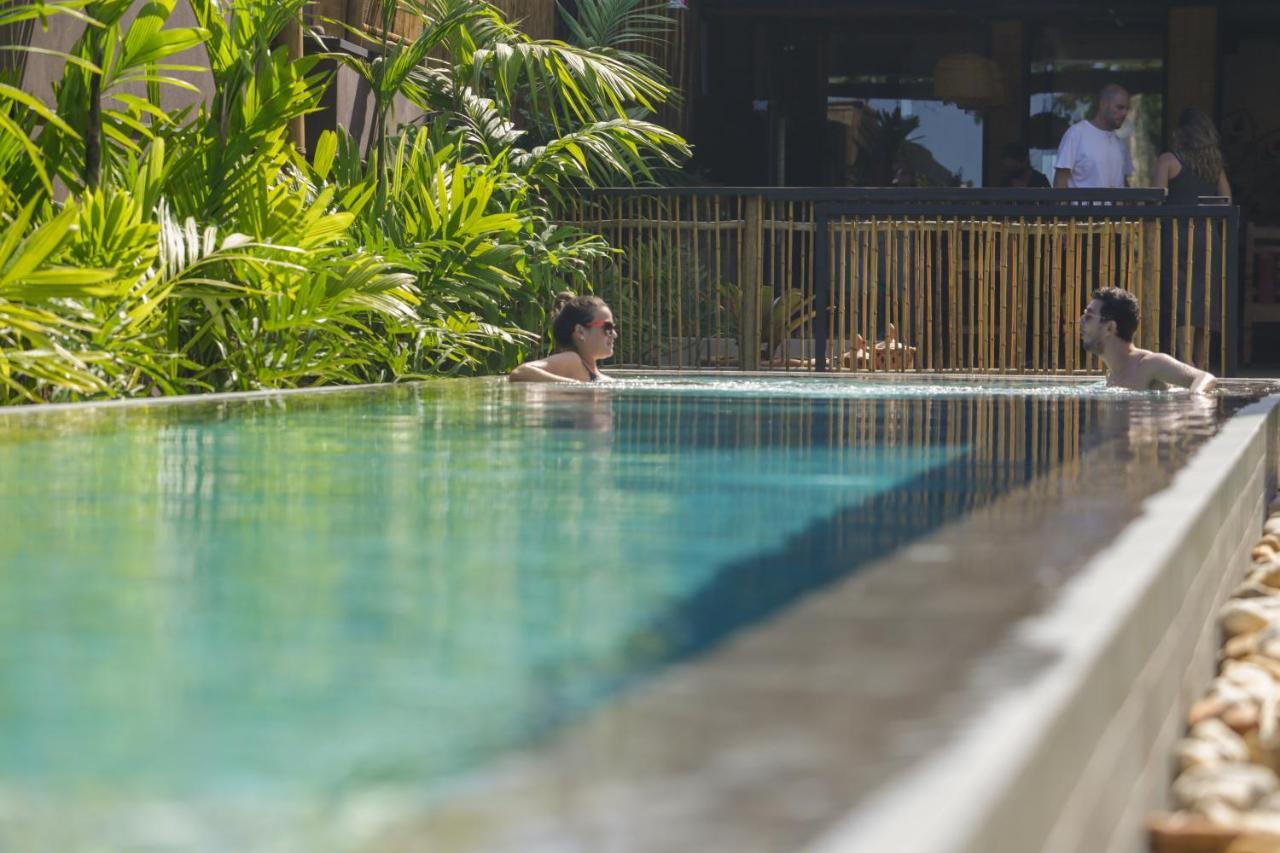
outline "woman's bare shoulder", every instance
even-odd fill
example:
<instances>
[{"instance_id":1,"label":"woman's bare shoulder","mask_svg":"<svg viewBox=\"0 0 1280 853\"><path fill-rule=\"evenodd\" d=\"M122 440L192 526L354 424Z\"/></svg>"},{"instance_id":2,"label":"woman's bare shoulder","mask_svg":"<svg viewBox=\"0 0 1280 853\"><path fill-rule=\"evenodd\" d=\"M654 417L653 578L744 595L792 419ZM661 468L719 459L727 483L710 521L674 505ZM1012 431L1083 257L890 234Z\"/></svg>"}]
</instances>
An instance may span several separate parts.
<instances>
[{"instance_id":1,"label":"woman's bare shoulder","mask_svg":"<svg viewBox=\"0 0 1280 853\"><path fill-rule=\"evenodd\" d=\"M589 379L580 358L574 352L561 352L539 359L523 363L512 371L510 378L514 381L552 381L561 380L584 381Z\"/></svg>"}]
</instances>

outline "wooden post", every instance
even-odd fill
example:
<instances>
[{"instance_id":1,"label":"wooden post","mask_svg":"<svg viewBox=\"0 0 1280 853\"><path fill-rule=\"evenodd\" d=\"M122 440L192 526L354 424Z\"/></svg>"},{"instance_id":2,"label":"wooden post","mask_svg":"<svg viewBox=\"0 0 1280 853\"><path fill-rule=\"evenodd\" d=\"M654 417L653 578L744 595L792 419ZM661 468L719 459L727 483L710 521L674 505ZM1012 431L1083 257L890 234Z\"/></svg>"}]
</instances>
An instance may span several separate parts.
<instances>
[{"instance_id":1,"label":"wooden post","mask_svg":"<svg viewBox=\"0 0 1280 853\"><path fill-rule=\"evenodd\" d=\"M742 368L746 370L759 370L761 342L759 300L763 282L762 197L750 196L743 199L745 211L742 251L742 263L739 276L741 292L739 343Z\"/></svg>"},{"instance_id":2,"label":"wooden post","mask_svg":"<svg viewBox=\"0 0 1280 853\"><path fill-rule=\"evenodd\" d=\"M1141 309L1145 324L1150 330L1149 342L1154 346L1159 346L1162 319L1160 314L1161 264L1161 220L1153 218L1141 220L1142 234L1140 256L1140 266L1142 278L1142 302Z\"/></svg>"},{"instance_id":3,"label":"wooden post","mask_svg":"<svg viewBox=\"0 0 1280 853\"><path fill-rule=\"evenodd\" d=\"M303 29L301 19L302 12L300 9L297 17L290 21L284 31L284 38L287 48L290 61L295 63L303 58ZM297 116L289 121L288 130L291 141L300 152L306 153L305 116Z\"/></svg>"},{"instance_id":4,"label":"wooden post","mask_svg":"<svg viewBox=\"0 0 1280 853\"><path fill-rule=\"evenodd\" d=\"M1213 6L1183 6L1170 9L1168 21L1167 79L1166 125L1170 134L1182 110L1188 107L1196 107L1212 118L1217 116L1218 28L1218 10Z\"/></svg>"},{"instance_id":5,"label":"wooden post","mask_svg":"<svg viewBox=\"0 0 1280 853\"><path fill-rule=\"evenodd\" d=\"M1001 151L1006 144L1026 142L1027 98L1024 76L1027 65L1025 24L1021 19L992 20L990 29L991 59L999 69L1004 89L1004 101L985 113L984 184L992 187L1000 176Z\"/></svg>"}]
</instances>

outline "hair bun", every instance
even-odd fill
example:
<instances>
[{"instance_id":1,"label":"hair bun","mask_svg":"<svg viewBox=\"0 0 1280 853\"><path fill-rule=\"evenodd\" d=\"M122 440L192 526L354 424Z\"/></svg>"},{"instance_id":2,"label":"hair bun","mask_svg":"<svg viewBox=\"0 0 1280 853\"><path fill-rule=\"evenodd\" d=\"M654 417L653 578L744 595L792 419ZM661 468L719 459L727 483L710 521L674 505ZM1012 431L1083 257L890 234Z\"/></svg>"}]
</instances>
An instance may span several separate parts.
<instances>
[{"instance_id":1,"label":"hair bun","mask_svg":"<svg viewBox=\"0 0 1280 853\"><path fill-rule=\"evenodd\" d=\"M562 291L556 295L553 305L552 314L558 313L571 301L576 298L575 294L569 291Z\"/></svg>"}]
</instances>

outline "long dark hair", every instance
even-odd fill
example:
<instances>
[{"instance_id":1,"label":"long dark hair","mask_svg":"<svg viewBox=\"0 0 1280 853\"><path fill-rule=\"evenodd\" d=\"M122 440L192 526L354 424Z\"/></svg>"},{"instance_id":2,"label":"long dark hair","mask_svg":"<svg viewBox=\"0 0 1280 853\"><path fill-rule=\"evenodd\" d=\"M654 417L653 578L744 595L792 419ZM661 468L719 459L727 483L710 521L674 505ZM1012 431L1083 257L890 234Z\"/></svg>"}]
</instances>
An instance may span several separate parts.
<instances>
[{"instance_id":1,"label":"long dark hair","mask_svg":"<svg viewBox=\"0 0 1280 853\"><path fill-rule=\"evenodd\" d=\"M1207 182L1215 182L1223 167L1223 161L1218 133L1211 120L1200 110L1194 107L1188 107L1181 112L1177 126L1172 135L1172 152L1196 175Z\"/></svg>"},{"instance_id":2,"label":"long dark hair","mask_svg":"<svg viewBox=\"0 0 1280 853\"><path fill-rule=\"evenodd\" d=\"M590 295L576 296L572 292L564 291L556 295L552 310L551 334L555 350L576 350L573 333L577 325L585 325L593 321L599 310L607 308L606 303L599 297Z\"/></svg>"}]
</instances>

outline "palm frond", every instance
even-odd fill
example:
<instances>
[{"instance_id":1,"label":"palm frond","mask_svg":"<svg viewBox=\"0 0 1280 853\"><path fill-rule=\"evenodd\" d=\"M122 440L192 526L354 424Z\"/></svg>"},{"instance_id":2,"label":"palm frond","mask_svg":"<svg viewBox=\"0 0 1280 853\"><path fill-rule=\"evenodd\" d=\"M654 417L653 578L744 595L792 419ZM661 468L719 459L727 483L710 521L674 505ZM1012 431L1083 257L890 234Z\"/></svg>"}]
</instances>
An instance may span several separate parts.
<instances>
[{"instance_id":1,"label":"palm frond","mask_svg":"<svg viewBox=\"0 0 1280 853\"><path fill-rule=\"evenodd\" d=\"M557 3L559 14L569 31L575 45L586 49L629 51L635 52L660 43L671 35L674 29L674 20L662 12L663 4L652 0L576 0L576 15L570 13L561 3Z\"/></svg>"}]
</instances>

